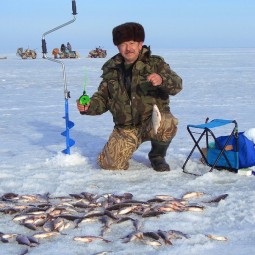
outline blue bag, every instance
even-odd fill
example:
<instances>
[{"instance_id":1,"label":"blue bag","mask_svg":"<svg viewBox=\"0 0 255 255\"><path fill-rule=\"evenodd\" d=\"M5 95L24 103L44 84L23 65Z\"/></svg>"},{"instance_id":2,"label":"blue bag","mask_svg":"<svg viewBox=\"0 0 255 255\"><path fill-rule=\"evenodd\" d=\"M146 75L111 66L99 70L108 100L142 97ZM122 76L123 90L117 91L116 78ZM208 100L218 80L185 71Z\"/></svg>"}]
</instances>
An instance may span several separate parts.
<instances>
[{"instance_id":1,"label":"blue bag","mask_svg":"<svg viewBox=\"0 0 255 255\"><path fill-rule=\"evenodd\" d=\"M238 148L239 154L238 152L239 160L239 168L246 168L248 167L255 166L255 144L244 135L244 132L239 132L238 135ZM216 138L216 139L219 144L219 145L223 147L226 142L228 138L228 136L223 136ZM234 149L235 147L236 149L236 141L235 137L231 137L231 138L228 144L226 145L232 145ZM215 145L217 149L217 142Z\"/></svg>"}]
</instances>

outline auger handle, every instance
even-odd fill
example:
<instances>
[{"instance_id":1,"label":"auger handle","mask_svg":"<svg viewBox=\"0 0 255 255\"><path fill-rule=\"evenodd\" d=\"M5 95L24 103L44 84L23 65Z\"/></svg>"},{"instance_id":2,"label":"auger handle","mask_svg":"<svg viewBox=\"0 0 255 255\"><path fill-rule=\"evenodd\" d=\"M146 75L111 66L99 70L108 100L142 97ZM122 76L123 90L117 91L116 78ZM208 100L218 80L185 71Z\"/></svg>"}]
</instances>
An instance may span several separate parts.
<instances>
[{"instance_id":1,"label":"auger handle","mask_svg":"<svg viewBox=\"0 0 255 255\"><path fill-rule=\"evenodd\" d=\"M76 15L77 14L76 7L76 1L74 0L72 0L72 9L73 13L71 14Z\"/></svg>"},{"instance_id":2,"label":"auger handle","mask_svg":"<svg viewBox=\"0 0 255 255\"><path fill-rule=\"evenodd\" d=\"M42 51L43 55L47 54L47 50L46 41L44 37L42 40Z\"/></svg>"}]
</instances>

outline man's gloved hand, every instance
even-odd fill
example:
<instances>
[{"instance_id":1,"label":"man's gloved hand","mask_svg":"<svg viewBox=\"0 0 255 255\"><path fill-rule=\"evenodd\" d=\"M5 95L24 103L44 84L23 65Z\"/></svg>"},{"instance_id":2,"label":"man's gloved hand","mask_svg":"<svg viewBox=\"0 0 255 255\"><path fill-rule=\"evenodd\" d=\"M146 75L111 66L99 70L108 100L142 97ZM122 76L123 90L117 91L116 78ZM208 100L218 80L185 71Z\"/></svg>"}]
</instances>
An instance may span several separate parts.
<instances>
[{"instance_id":1,"label":"man's gloved hand","mask_svg":"<svg viewBox=\"0 0 255 255\"><path fill-rule=\"evenodd\" d=\"M77 106L77 108L81 114L84 114L88 109L90 105L90 103L89 103L85 105L80 104L79 100L76 100Z\"/></svg>"},{"instance_id":2,"label":"man's gloved hand","mask_svg":"<svg viewBox=\"0 0 255 255\"><path fill-rule=\"evenodd\" d=\"M147 80L151 82L153 86L157 86L161 85L163 80L162 79L162 78L159 74L153 73L151 74L147 77Z\"/></svg>"}]
</instances>

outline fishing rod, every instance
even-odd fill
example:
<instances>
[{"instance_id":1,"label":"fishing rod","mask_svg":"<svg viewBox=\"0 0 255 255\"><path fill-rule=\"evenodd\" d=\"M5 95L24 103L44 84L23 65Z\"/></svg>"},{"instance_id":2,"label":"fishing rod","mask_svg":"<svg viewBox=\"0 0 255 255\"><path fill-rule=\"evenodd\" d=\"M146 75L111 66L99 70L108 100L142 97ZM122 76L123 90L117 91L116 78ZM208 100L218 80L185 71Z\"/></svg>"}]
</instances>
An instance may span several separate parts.
<instances>
[{"instance_id":1,"label":"fishing rod","mask_svg":"<svg viewBox=\"0 0 255 255\"><path fill-rule=\"evenodd\" d=\"M87 95L86 90L87 76L86 69L85 71L85 75L84 84L84 88L82 96L80 96L79 101L80 104L85 106L86 105L90 102L90 97Z\"/></svg>"},{"instance_id":2,"label":"fishing rod","mask_svg":"<svg viewBox=\"0 0 255 255\"><path fill-rule=\"evenodd\" d=\"M66 123L66 130L60 134L66 137L66 148L62 152L70 155L70 147L71 147L75 144L74 140L70 138L69 131L74 125L74 122L70 121L69 118L69 111L68 100L70 97L70 91L68 91L67 86L67 82L66 75L65 66L63 62L56 59L51 58L47 56L47 48L46 43L45 36L72 23L76 20L75 14L76 15L77 15L76 6L76 1L72 0L72 9L73 19L48 31L43 34L42 37L42 48L43 58L57 63L61 64L62 68L64 84L64 88L65 108L65 114L64 118Z\"/></svg>"}]
</instances>

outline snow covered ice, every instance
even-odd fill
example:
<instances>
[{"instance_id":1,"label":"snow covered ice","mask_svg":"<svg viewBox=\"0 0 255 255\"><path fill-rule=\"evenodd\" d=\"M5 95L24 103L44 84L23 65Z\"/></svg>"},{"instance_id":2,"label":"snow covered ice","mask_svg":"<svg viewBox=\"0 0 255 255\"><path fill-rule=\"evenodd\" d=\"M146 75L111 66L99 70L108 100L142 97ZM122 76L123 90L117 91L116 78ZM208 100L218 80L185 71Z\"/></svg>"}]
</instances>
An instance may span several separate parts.
<instances>
[{"instance_id":1,"label":"snow covered ice","mask_svg":"<svg viewBox=\"0 0 255 255\"><path fill-rule=\"evenodd\" d=\"M177 230L190 236L190 238L173 240L173 245L163 245L159 247L144 244L138 241L123 243L120 238L133 231L129 222L113 226L105 237L113 242L106 243L99 240L86 244L73 241L74 235L100 235L100 222L84 224L75 230L64 231L68 234L42 240L37 247L29 248L29 254L57 254L88 255L103 251L112 251L108 254L171 254L242 255L253 254L255 249L255 195L254 176L243 176L225 171L207 172L210 168L200 163L200 156L197 152L187 166L189 171L198 171L203 174L199 177L183 174L182 166L193 145L186 128L187 124L201 124L208 116L210 120L218 118L236 120L241 132L255 127L254 112L255 107L254 94L255 80L254 76L255 58L255 49L244 48L240 49L175 49L161 50L152 48L152 53L163 56L170 65L183 79L183 91L170 99L171 112L179 119L179 128L177 134L169 148L166 158L172 168L170 172L156 172L151 168L147 155L150 149L150 143L144 143L135 153L130 162L130 168L126 171L106 171L99 168L96 163L97 156L106 142L113 128L112 118L109 113L99 116L81 116L76 108L76 101L82 93L85 74L87 75L87 94L92 95L99 85L102 65L107 59L92 59L86 58L88 50L78 50L82 58L64 60L67 78L67 86L71 93L69 101L69 117L76 125L70 130L70 137L75 140L75 144L71 149L71 156L60 153L65 147L65 137L60 134L65 130L64 109L64 86L61 65L41 58L34 60L22 60L12 53L7 54L7 60L0 60L1 117L0 128L0 195L10 192L21 194L43 194L49 192L51 196L65 196L72 193L90 192L97 194L122 194L129 191L138 200L147 200L159 195L170 195L179 198L187 192L194 191L205 192L204 197L192 200L196 202L210 197L228 193L228 197L217 204L206 204L204 212L172 212L156 217L142 218L142 231ZM13 215L0 214L0 232L30 234L34 232L12 221ZM16 242L0 243L0 254L19 254L25 247ZM205 234L213 234L227 237L229 241L221 242L207 238ZM107 58L117 52L109 49Z\"/></svg>"}]
</instances>

